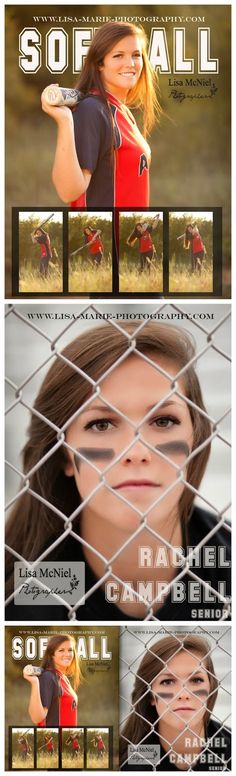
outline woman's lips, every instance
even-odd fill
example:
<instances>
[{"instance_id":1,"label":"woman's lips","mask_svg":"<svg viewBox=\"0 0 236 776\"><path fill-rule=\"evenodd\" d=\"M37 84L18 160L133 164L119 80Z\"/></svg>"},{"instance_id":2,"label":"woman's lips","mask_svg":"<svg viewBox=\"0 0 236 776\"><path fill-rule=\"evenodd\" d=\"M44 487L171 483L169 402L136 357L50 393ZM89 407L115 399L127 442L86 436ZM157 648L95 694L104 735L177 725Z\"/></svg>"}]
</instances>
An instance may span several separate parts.
<instances>
[{"instance_id":1,"label":"woman's lips","mask_svg":"<svg viewBox=\"0 0 236 776\"><path fill-rule=\"evenodd\" d=\"M113 486L113 489L118 490L116 489L129 488L138 488L147 487L156 488L160 487L160 485L151 481L143 479L144 480L129 480L122 482L115 486Z\"/></svg>"},{"instance_id":2,"label":"woman's lips","mask_svg":"<svg viewBox=\"0 0 236 776\"><path fill-rule=\"evenodd\" d=\"M193 712L195 710L191 707L180 707L173 710L176 712L185 711L189 711Z\"/></svg>"}]
</instances>

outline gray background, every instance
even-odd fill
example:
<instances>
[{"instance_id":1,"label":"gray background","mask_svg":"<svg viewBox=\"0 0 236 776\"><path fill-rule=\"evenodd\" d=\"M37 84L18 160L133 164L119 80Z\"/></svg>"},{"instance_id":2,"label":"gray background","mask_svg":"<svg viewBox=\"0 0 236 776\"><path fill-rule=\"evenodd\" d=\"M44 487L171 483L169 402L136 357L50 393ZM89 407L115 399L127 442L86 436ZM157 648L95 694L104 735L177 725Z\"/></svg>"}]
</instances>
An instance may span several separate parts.
<instances>
[{"instance_id":1,"label":"gray background","mask_svg":"<svg viewBox=\"0 0 236 776\"><path fill-rule=\"evenodd\" d=\"M6 317L6 375L17 387L41 364L52 355L50 343L37 331L11 313ZM230 405L230 363L212 348L198 360L197 369L207 410L213 419L219 419ZM201 485L200 494L211 502L212 510L221 510L228 504L230 495L230 448L221 440L214 440L209 464ZM162 308L163 312L206 313L214 313L214 320L199 320L208 333L231 310L228 304L211 304L207 301L200 304L190 304L178 303L178 305L138 302L131 304L100 303L94 300L93 306L101 312L150 313ZM6 459L21 470L21 451L26 440L26 431L29 424L30 414L28 410L18 405L6 417ZM62 334L57 344L58 350L62 350L66 345L83 331L100 325L101 321L89 320L76 321L67 332L63 332L69 321L42 319L34 319L33 324L51 339ZM50 313L78 313L92 307L88 301L71 304L16 304L14 309L24 317L29 312ZM24 401L31 407L44 377L52 361L43 367L32 377L23 390ZM198 353L206 344L207 335L189 320L175 320L166 322L185 329L195 338ZM228 319L217 331L214 336L215 345L226 353L230 353L230 324ZM15 495L20 485L20 478L7 465L6 474L6 495L7 501ZM230 420L229 415L221 424L221 434L229 440L230 434ZM15 395L13 389L7 385L6 398L6 408L14 402ZM198 504L204 508L204 501L198 497ZM142 322L137 319L137 327Z\"/></svg>"}]
</instances>

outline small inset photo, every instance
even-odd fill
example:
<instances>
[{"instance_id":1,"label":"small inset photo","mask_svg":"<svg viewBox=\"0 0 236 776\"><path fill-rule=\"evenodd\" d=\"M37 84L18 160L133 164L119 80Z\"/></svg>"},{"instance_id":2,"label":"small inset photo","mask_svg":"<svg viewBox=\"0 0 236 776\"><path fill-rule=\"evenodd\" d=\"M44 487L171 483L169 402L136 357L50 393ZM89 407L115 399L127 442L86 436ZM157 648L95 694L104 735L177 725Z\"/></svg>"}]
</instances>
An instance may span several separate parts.
<instances>
[{"instance_id":1,"label":"small inset photo","mask_svg":"<svg viewBox=\"0 0 236 776\"><path fill-rule=\"evenodd\" d=\"M65 769L77 770L84 769L84 728L63 728L61 732L62 734L62 744L61 748L62 756L62 768Z\"/></svg>"},{"instance_id":2,"label":"small inset photo","mask_svg":"<svg viewBox=\"0 0 236 776\"><path fill-rule=\"evenodd\" d=\"M19 211L19 292L24 293L61 293L63 289L63 212L33 211Z\"/></svg>"},{"instance_id":3,"label":"small inset photo","mask_svg":"<svg viewBox=\"0 0 236 776\"><path fill-rule=\"evenodd\" d=\"M213 293L213 212L205 211L187 211L183 212L175 211L169 213L169 292L176 293Z\"/></svg>"},{"instance_id":4,"label":"small inset photo","mask_svg":"<svg viewBox=\"0 0 236 776\"><path fill-rule=\"evenodd\" d=\"M34 769L34 727L26 728L27 727L17 728L13 727L11 731L11 761L10 765L11 769L18 769L16 770L25 769Z\"/></svg>"},{"instance_id":5,"label":"small inset photo","mask_svg":"<svg viewBox=\"0 0 236 776\"><path fill-rule=\"evenodd\" d=\"M36 749L37 765L37 769L43 770L52 769L58 769L59 765L59 755L58 728L48 728L37 728L37 742Z\"/></svg>"},{"instance_id":6,"label":"small inset photo","mask_svg":"<svg viewBox=\"0 0 236 776\"><path fill-rule=\"evenodd\" d=\"M161 293L163 290L163 212L121 212L119 214L119 291L129 293Z\"/></svg>"},{"instance_id":7,"label":"small inset photo","mask_svg":"<svg viewBox=\"0 0 236 776\"><path fill-rule=\"evenodd\" d=\"M100 770L109 768L109 728L86 728L86 769L98 769Z\"/></svg>"},{"instance_id":8,"label":"small inset photo","mask_svg":"<svg viewBox=\"0 0 236 776\"><path fill-rule=\"evenodd\" d=\"M103 294L112 292L112 212L79 212L81 213L69 212L69 243L68 258L69 264L68 281L70 293L99 293Z\"/></svg>"}]
</instances>

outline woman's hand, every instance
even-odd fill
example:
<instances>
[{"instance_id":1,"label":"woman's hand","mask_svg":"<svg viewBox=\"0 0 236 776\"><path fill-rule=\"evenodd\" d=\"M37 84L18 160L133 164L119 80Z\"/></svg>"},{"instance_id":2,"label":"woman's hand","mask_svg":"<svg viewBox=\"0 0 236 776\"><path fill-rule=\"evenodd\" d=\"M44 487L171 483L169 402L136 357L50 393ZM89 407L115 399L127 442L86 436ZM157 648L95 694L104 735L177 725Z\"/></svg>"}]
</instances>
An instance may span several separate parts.
<instances>
[{"instance_id":1,"label":"woman's hand","mask_svg":"<svg viewBox=\"0 0 236 776\"><path fill-rule=\"evenodd\" d=\"M36 684L38 682L38 678L33 672L33 666L29 664L25 666L23 670L23 677L32 684Z\"/></svg>"},{"instance_id":2,"label":"woman's hand","mask_svg":"<svg viewBox=\"0 0 236 776\"><path fill-rule=\"evenodd\" d=\"M70 108L66 106L61 106L51 105L47 100L47 93L49 88L58 87L59 87L59 84L50 84L50 86L47 86L43 91L41 95L41 99L42 109L45 112L55 120L57 124L59 124L65 121L68 121L72 123L72 112Z\"/></svg>"}]
</instances>

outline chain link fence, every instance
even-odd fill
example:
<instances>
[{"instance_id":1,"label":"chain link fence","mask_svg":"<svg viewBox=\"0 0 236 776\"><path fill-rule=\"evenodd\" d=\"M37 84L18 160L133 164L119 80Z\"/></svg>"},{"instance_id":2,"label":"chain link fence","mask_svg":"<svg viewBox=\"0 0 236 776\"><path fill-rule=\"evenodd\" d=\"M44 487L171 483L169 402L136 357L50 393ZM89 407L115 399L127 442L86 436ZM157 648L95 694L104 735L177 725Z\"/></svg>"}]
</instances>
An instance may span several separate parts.
<instances>
[{"instance_id":1,"label":"chain link fence","mask_svg":"<svg viewBox=\"0 0 236 776\"><path fill-rule=\"evenodd\" d=\"M230 535L229 510L229 416L228 399L230 388L230 358L228 347L230 306L207 305L209 315L202 313L206 306L166 304L158 305L142 304L131 306L79 304L63 319L65 307L58 305L58 320L51 311L53 307L10 305L6 311L7 365L6 443L7 461L6 490L9 495L6 506L7 512L17 505L25 494L31 497L33 503L42 504L58 522L59 533L33 561L8 543L6 548L13 561L21 561L28 571L33 571L59 548L63 559L63 542L70 537L77 543L80 553L92 552L95 559L103 564L103 573L72 606L54 592L56 600L65 606L68 619L83 618L83 605L110 580L132 595L146 607L143 619L159 621L157 607L162 598L154 593L151 600L133 589L132 585L116 572L116 564L135 540L142 540L143 530L169 551L173 550L173 543L149 524L149 516L154 507L158 508L180 485L192 494L197 503L204 509L210 509L217 521L195 548L190 548L186 557L181 548L175 552L181 569L166 586L165 595L170 594L174 584L184 579L187 573L189 579L199 583L206 594L212 593L223 606L222 620L229 616L229 597L200 577L192 562L196 552L209 545L220 529L224 532L226 545ZM144 370L151 366L155 373L169 380L166 395L156 402L152 412L160 409L165 401L178 397L190 411L196 412L210 424L210 433L205 441L190 451L183 464L175 461L173 456L158 449L143 436L142 427L152 414L148 412L136 424L118 407L102 395L105 382L132 355L140 359ZM68 443L68 431L84 410L90 408L96 398L132 430L133 437L112 460L101 468L74 445ZM109 485L109 476L115 466L131 453L137 442L141 442L149 453L173 468L174 476L168 486L145 511L136 506L124 492L116 491ZM87 496L69 515L32 488L32 480L62 448L66 454L86 463L96 475L96 483ZM105 495L110 494L135 515L137 523L124 543L110 556L96 547L96 533L93 545L77 532L77 519L100 491ZM55 362L70 368L72 374L85 379L90 395L62 424L54 423L33 406L33 396L50 366ZM158 322L166 321L194 335L197 343L196 352L185 366L172 376L148 355L137 348L137 339L147 326L150 318ZM97 380L93 378L61 352L62 347L83 331L94 326L95 320L98 332L100 323L105 323L112 335L115 331L120 333L125 344L123 352ZM37 417L54 435L54 440L47 452L24 474L19 454L29 418ZM196 489L186 478L186 468L209 443L213 445L210 465L200 487ZM207 410L203 410L184 394L181 383L191 367L197 368L207 403ZM6 604L13 602L16 590L7 595ZM135 326L130 332L126 326L131 320L135 320ZM39 586L46 591L47 585L38 579ZM19 371L17 375L16 359L19 363Z\"/></svg>"},{"instance_id":2,"label":"chain link fence","mask_svg":"<svg viewBox=\"0 0 236 776\"><path fill-rule=\"evenodd\" d=\"M135 770L134 762L138 770L168 770L168 764L177 762L178 751L182 751L182 765L184 770L192 771L196 769L196 764L200 753L205 763L205 767L200 766L200 770L222 770L231 771L230 751L231 699L231 628L224 626L164 626L160 627L156 626L127 626L120 629L120 732L121 770ZM205 726L205 735L202 741L201 752L191 753L188 736L192 736L196 744L196 721L199 711L198 689L191 684L192 677L201 675L202 668L209 682L210 690L207 699L201 701L201 711L210 714ZM183 696L194 706L189 723L186 715L184 717L173 708ZM158 702L171 687L166 688L160 681L162 674L169 677L169 685L173 686L171 700L164 699L164 710L158 712ZM162 739L162 747L158 735L161 722L167 718L167 738ZM151 695L156 699L157 711L154 716L149 711ZM177 746L183 741L183 732L185 737L185 749ZM204 656L192 651L197 648L204 651ZM212 700L215 693L215 680L218 686L216 699ZM132 726L126 724L132 718L133 722ZM155 740L158 749L159 742L159 753L155 749ZM175 732L171 737L171 725ZM166 692L159 695L160 688ZM181 655L183 659L178 660L174 659ZM156 687L159 676L159 690ZM212 661L209 669L208 658ZM196 668L196 657L199 664ZM189 656L191 661L188 667ZM228 749L226 744L228 738Z\"/></svg>"}]
</instances>

